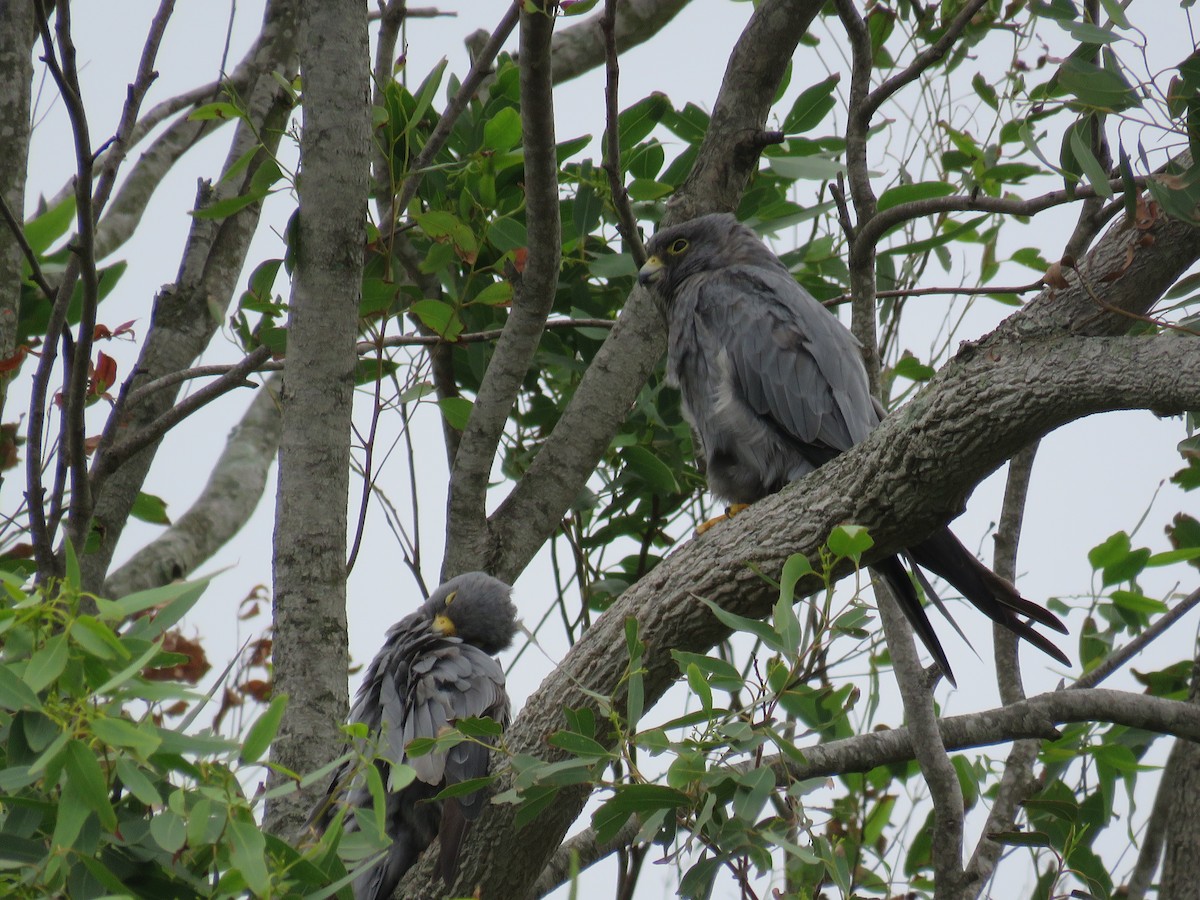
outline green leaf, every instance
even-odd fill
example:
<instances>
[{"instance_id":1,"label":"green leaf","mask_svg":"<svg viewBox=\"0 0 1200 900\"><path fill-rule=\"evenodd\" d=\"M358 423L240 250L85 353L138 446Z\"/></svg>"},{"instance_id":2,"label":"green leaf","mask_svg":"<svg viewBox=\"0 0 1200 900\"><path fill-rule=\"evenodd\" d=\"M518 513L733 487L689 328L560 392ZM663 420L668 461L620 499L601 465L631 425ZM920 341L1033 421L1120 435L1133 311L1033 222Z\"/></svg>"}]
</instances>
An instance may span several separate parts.
<instances>
[{"instance_id":1,"label":"green leaf","mask_svg":"<svg viewBox=\"0 0 1200 900\"><path fill-rule=\"evenodd\" d=\"M279 694L273 696L267 709L255 721L247 733L240 756L243 763L256 763L267 750L277 733L287 702L287 695Z\"/></svg>"},{"instance_id":2,"label":"green leaf","mask_svg":"<svg viewBox=\"0 0 1200 900\"><path fill-rule=\"evenodd\" d=\"M865 527L856 525L842 525L834 528L831 533L828 542L829 549L837 556L852 559L857 563L863 554L873 546L874 542L868 533Z\"/></svg>"},{"instance_id":3,"label":"green leaf","mask_svg":"<svg viewBox=\"0 0 1200 900\"><path fill-rule=\"evenodd\" d=\"M1109 199L1113 198L1113 191L1108 181L1108 174L1097 160L1083 134L1085 127L1074 127L1069 130L1069 138L1071 149L1087 180L1099 196Z\"/></svg>"},{"instance_id":4,"label":"green leaf","mask_svg":"<svg viewBox=\"0 0 1200 900\"><path fill-rule=\"evenodd\" d=\"M504 107L485 123L483 135L483 142L485 147L494 151L505 152L519 144L522 136L522 125L519 112L514 107Z\"/></svg>"},{"instance_id":5,"label":"green leaf","mask_svg":"<svg viewBox=\"0 0 1200 900\"><path fill-rule=\"evenodd\" d=\"M591 737L569 731L557 731L548 738L549 744L577 756L594 757L607 757L611 755L605 747Z\"/></svg>"},{"instance_id":6,"label":"green leaf","mask_svg":"<svg viewBox=\"0 0 1200 900\"><path fill-rule=\"evenodd\" d=\"M679 488L670 467L646 448L634 445L622 449L618 454L623 461L627 470L643 482L656 494L679 493Z\"/></svg>"},{"instance_id":7,"label":"green leaf","mask_svg":"<svg viewBox=\"0 0 1200 900\"><path fill-rule=\"evenodd\" d=\"M506 281L496 281L487 285L472 299L471 303L493 306L505 306L511 303L513 296L513 285Z\"/></svg>"},{"instance_id":8,"label":"green leaf","mask_svg":"<svg viewBox=\"0 0 1200 900\"><path fill-rule=\"evenodd\" d=\"M59 633L48 640L46 644L32 655L24 671L23 680L35 692L41 691L58 678L65 669L69 656L66 633Z\"/></svg>"},{"instance_id":9,"label":"green leaf","mask_svg":"<svg viewBox=\"0 0 1200 900\"><path fill-rule=\"evenodd\" d=\"M143 492L139 492L130 510L132 516L140 520L153 524L170 525L171 521L166 511L166 502L160 497Z\"/></svg>"},{"instance_id":10,"label":"green leaf","mask_svg":"<svg viewBox=\"0 0 1200 900\"><path fill-rule=\"evenodd\" d=\"M33 689L16 675L8 665L0 665L0 708L14 711L24 709L41 710L41 704Z\"/></svg>"},{"instance_id":11,"label":"green leaf","mask_svg":"<svg viewBox=\"0 0 1200 900\"><path fill-rule=\"evenodd\" d=\"M744 772L738 777L739 789L734 796L733 806L735 814L745 821L752 822L757 819L770 794L774 790L776 782L773 770L768 767L760 767Z\"/></svg>"},{"instance_id":12,"label":"green leaf","mask_svg":"<svg viewBox=\"0 0 1200 900\"><path fill-rule=\"evenodd\" d=\"M124 669L111 677L102 685L96 689L96 693L104 694L125 683L139 674L162 649L158 644L153 644Z\"/></svg>"},{"instance_id":13,"label":"green leaf","mask_svg":"<svg viewBox=\"0 0 1200 900\"><path fill-rule=\"evenodd\" d=\"M574 16L581 15L592 10L600 0L564 0L561 4L563 16Z\"/></svg>"},{"instance_id":14,"label":"green leaf","mask_svg":"<svg viewBox=\"0 0 1200 900\"><path fill-rule=\"evenodd\" d=\"M99 717L92 721L92 732L103 742L114 747L125 747L131 749L140 759L146 759L158 749L162 742L157 730L149 720L145 720L141 723L134 723L124 719L105 717Z\"/></svg>"},{"instance_id":15,"label":"green leaf","mask_svg":"<svg viewBox=\"0 0 1200 900\"><path fill-rule=\"evenodd\" d=\"M903 377L916 382L924 382L929 380L935 375L935 370L930 366L922 363L910 354L905 354L897 363L892 371L897 376Z\"/></svg>"},{"instance_id":16,"label":"green leaf","mask_svg":"<svg viewBox=\"0 0 1200 900\"><path fill-rule=\"evenodd\" d=\"M834 107L836 103L833 92L840 79L840 74L835 74L805 89L797 98L784 120L782 129L785 134L798 134L808 131L817 126Z\"/></svg>"},{"instance_id":17,"label":"green leaf","mask_svg":"<svg viewBox=\"0 0 1200 900\"><path fill-rule=\"evenodd\" d=\"M88 615L79 615L69 626L69 635L78 646L91 656L105 660L129 659L130 653L117 636L107 625Z\"/></svg>"},{"instance_id":18,"label":"green leaf","mask_svg":"<svg viewBox=\"0 0 1200 900\"><path fill-rule=\"evenodd\" d=\"M781 653L785 652L786 648L779 636L771 626L761 621L740 616L722 609L712 602L704 598L699 598L709 608L720 622L732 630L752 634L759 638L767 647Z\"/></svg>"},{"instance_id":19,"label":"green leaf","mask_svg":"<svg viewBox=\"0 0 1200 900\"><path fill-rule=\"evenodd\" d=\"M922 182L898 185L884 191L878 201L877 208L879 212L907 203L951 195L956 192L956 187L950 183L940 182Z\"/></svg>"},{"instance_id":20,"label":"green leaf","mask_svg":"<svg viewBox=\"0 0 1200 900\"><path fill-rule=\"evenodd\" d=\"M672 193L675 188L671 185L660 182L653 179L634 178L627 187L627 191L632 199L639 202L653 202Z\"/></svg>"},{"instance_id":21,"label":"green leaf","mask_svg":"<svg viewBox=\"0 0 1200 900\"><path fill-rule=\"evenodd\" d=\"M224 102L214 102L200 106L188 115L188 120L195 121L220 120L225 121L239 119L243 117L241 110L234 103Z\"/></svg>"},{"instance_id":22,"label":"green leaf","mask_svg":"<svg viewBox=\"0 0 1200 900\"><path fill-rule=\"evenodd\" d=\"M80 832L90 813L89 806L80 794L80 785L73 779L68 779L63 788L61 796L56 808L56 820L51 842L53 847L68 849L73 847Z\"/></svg>"},{"instance_id":23,"label":"green leaf","mask_svg":"<svg viewBox=\"0 0 1200 900\"><path fill-rule=\"evenodd\" d=\"M126 789L141 802L149 807L154 807L162 804L161 796L153 784L140 767L126 756L122 755L117 757L116 766L117 776Z\"/></svg>"},{"instance_id":24,"label":"green leaf","mask_svg":"<svg viewBox=\"0 0 1200 900\"><path fill-rule=\"evenodd\" d=\"M36 256L43 256L58 239L65 235L75 219L76 205L75 193L71 192L60 202L24 224L25 237Z\"/></svg>"},{"instance_id":25,"label":"green leaf","mask_svg":"<svg viewBox=\"0 0 1200 900\"><path fill-rule=\"evenodd\" d=\"M981 100L994 110L998 110L999 104L997 93L995 89L984 77L981 73L976 73L971 80L972 87Z\"/></svg>"},{"instance_id":26,"label":"green leaf","mask_svg":"<svg viewBox=\"0 0 1200 900\"><path fill-rule=\"evenodd\" d=\"M81 741L72 740L67 744L65 766L70 781L82 801L91 811L96 812L103 827L111 832L117 828L117 818L108 796L108 786L96 756Z\"/></svg>"},{"instance_id":27,"label":"green leaf","mask_svg":"<svg viewBox=\"0 0 1200 900\"><path fill-rule=\"evenodd\" d=\"M1088 560L1094 570L1099 570L1105 567L1112 565L1127 555L1132 547L1129 535L1123 531L1114 534L1088 552Z\"/></svg>"},{"instance_id":28,"label":"green leaf","mask_svg":"<svg viewBox=\"0 0 1200 900\"><path fill-rule=\"evenodd\" d=\"M691 663L687 666L686 673L687 681L692 693L696 695L700 701L703 710L707 713L711 713L713 705L712 689L699 667L695 663Z\"/></svg>"},{"instance_id":29,"label":"green leaf","mask_svg":"<svg viewBox=\"0 0 1200 900\"><path fill-rule=\"evenodd\" d=\"M772 156L768 158L768 164L775 173L787 179L825 181L833 179L846 171L845 165L835 160L816 155L808 156Z\"/></svg>"},{"instance_id":30,"label":"green leaf","mask_svg":"<svg viewBox=\"0 0 1200 900\"><path fill-rule=\"evenodd\" d=\"M235 819L229 822L228 832L231 862L245 880L248 887L258 896L268 895L270 886L270 878L267 866L266 847L265 839L260 829L252 822L247 822Z\"/></svg>"},{"instance_id":31,"label":"green leaf","mask_svg":"<svg viewBox=\"0 0 1200 900\"><path fill-rule=\"evenodd\" d=\"M499 251L505 252L527 246L528 241L526 229L524 224L515 219L506 217L497 219L488 225L486 236L488 242Z\"/></svg>"},{"instance_id":32,"label":"green leaf","mask_svg":"<svg viewBox=\"0 0 1200 900\"><path fill-rule=\"evenodd\" d=\"M501 725L491 718L485 717L468 717L456 720L455 727L464 737L482 740L487 740L499 737L503 732Z\"/></svg>"},{"instance_id":33,"label":"green leaf","mask_svg":"<svg viewBox=\"0 0 1200 900\"><path fill-rule=\"evenodd\" d=\"M478 249L478 242L472 230L455 215L445 210L432 210L414 216L415 221L424 233L433 240L440 242L451 242L464 259L472 262Z\"/></svg>"},{"instance_id":34,"label":"green leaf","mask_svg":"<svg viewBox=\"0 0 1200 900\"><path fill-rule=\"evenodd\" d=\"M173 625L192 607L207 586L209 578L190 582L180 582L130 594L116 601L99 601L100 620L120 622L136 614L152 608L161 607L155 616L139 618L130 632L147 639L151 634L158 634L171 625L157 627L158 620L166 616Z\"/></svg>"},{"instance_id":35,"label":"green leaf","mask_svg":"<svg viewBox=\"0 0 1200 900\"><path fill-rule=\"evenodd\" d=\"M592 823L597 832L597 840L602 843L612 839L632 814L643 815L659 809L674 809L689 806L689 799L685 793L663 785L646 784L618 785L613 797L609 798L593 815Z\"/></svg>"},{"instance_id":36,"label":"green leaf","mask_svg":"<svg viewBox=\"0 0 1200 900\"><path fill-rule=\"evenodd\" d=\"M459 431L465 430L473 404L469 399L462 397L446 397L437 401L443 415L452 428Z\"/></svg>"},{"instance_id":37,"label":"green leaf","mask_svg":"<svg viewBox=\"0 0 1200 900\"><path fill-rule=\"evenodd\" d=\"M161 848L169 853L175 853L182 849L186 841L186 829L184 819L170 809L161 809L150 821L150 832L156 842Z\"/></svg>"},{"instance_id":38,"label":"green leaf","mask_svg":"<svg viewBox=\"0 0 1200 900\"><path fill-rule=\"evenodd\" d=\"M1113 112L1139 105L1136 94L1119 74L1072 55L1064 61L1057 74L1058 83L1061 88L1076 98L1083 106L1106 112Z\"/></svg>"},{"instance_id":39,"label":"green leaf","mask_svg":"<svg viewBox=\"0 0 1200 900\"><path fill-rule=\"evenodd\" d=\"M449 340L455 339L463 331L463 325L454 307L443 301L431 299L421 299L411 305L410 310L428 327L440 336Z\"/></svg>"}]
</instances>

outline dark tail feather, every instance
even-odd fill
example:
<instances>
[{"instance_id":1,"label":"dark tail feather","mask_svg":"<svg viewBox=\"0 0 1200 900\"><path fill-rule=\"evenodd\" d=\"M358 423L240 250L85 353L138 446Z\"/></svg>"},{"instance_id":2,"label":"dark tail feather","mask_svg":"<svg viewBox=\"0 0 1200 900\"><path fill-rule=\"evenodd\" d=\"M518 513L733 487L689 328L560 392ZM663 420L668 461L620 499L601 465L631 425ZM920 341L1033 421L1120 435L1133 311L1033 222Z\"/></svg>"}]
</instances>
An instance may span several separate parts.
<instances>
[{"instance_id":1,"label":"dark tail feather","mask_svg":"<svg viewBox=\"0 0 1200 900\"><path fill-rule=\"evenodd\" d=\"M1007 628L1065 665L1070 665L1069 659L1051 642L1017 616L1025 616L1047 627L1065 634L1070 632L1057 616L1037 604L1022 597L1011 583L997 575L981 563L965 548L948 528L942 528L925 540L906 551L913 561L946 580L977 608L995 622Z\"/></svg>"},{"instance_id":2,"label":"dark tail feather","mask_svg":"<svg viewBox=\"0 0 1200 900\"><path fill-rule=\"evenodd\" d=\"M453 885L458 873L460 852L463 839L470 823L456 798L449 798L444 803L440 827L438 832L439 844L439 854L436 873L448 887Z\"/></svg>"},{"instance_id":3,"label":"dark tail feather","mask_svg":"<svg viewBox=\"0 0 1200 900\"><path fill-rule=\"evenodd\" d=\"M956 688L957 684L941 644L928 618L907 572L898 557L893 556L873 563L875 570L884 577L892 589L907 620L931 654L946 678Z\"/></svg>"}]
</instances>

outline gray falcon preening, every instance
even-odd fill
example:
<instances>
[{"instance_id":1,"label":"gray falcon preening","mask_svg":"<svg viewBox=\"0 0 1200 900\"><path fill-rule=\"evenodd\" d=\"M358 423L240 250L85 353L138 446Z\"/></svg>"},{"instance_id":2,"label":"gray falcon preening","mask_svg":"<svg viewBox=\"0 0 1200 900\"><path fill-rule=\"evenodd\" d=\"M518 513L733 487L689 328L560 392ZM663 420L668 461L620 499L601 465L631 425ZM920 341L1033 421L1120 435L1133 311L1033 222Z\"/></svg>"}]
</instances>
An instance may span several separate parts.
<instances>
[{"instance_id":1,"label":"gray falcon preening","mask_svg":"<svg viewBox=\"0 0 1200 900\"><path fill-rule=\"evenodd\" d=\"M457 873L459 847L469 821L477 817L488 797L485 790L439 802L432 799L447 786L487 775L490 753L477 743L464 742L446 752L409 757L405 748L414 738L433 738L460 718L487 717L506 727L511 712L503 670L493 655L509 647L517 629L516 610L510 598L510 586L482 572L458 575L437 588L422 606L389 629L382 648L370 664L351 710L350 723L366 723L386 793L386 831L393 841L383 859L354 880L355 900L384 900L391 897L399 880L435 838L440 837L439 873L449 884ZM356 810L371 816L372 799L365 779L351 759L334 772L327 794L310 816L309 827L322 834L342 804L350 807L345 819L345 831L357 831ZM416 780L397 790L391 789L391 765L405 763L416 771Z\"/></svg>"},{"instance_id":2,"label":"gray falcon preening","mask_svg":"<svg viewBox=\"0 0 1200 900\"><path fill-rule=\"evenodd\" d=\"M709 487L716 496L735 504L754 503L864 440L884 414L870 394L858 342L847 328L797 283L785 266L750 229L728 214L712 214L658 231L646 246L649 257L638 278L657 292L668 322L668 379L681 390L683 410L702 443ZM989 617L1068 666L1066 655L1019 616L1067 634L1067 629L1055 615L1028 600L969 553L946 526L903 553L933 601L937 601L918 565L939 574ZM898 556L874 564L896 594L906 616L952 684L954 679L944 652Z\"/></svg>"}]
</instances>

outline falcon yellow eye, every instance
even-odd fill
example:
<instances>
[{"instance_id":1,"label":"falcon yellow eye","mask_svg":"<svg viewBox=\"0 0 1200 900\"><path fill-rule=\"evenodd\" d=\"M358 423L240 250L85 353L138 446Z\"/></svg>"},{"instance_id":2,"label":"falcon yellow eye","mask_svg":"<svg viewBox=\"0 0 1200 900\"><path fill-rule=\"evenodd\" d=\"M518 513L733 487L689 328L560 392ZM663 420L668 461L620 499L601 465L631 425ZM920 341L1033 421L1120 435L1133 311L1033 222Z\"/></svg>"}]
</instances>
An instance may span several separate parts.
<instances>
[{"instance_id":1,"label":"falcon yellow eye","mask_svg":"<svg viewBox=\"0 0 1200 900\"><path fill-rule=\"evenodd\" d=\"M669 252L673 254L679 254L685 251L688 247L688 241L682 237L674 241L669 248Z\"/></svg>"},{"instance_id":2,"label":"falcon yellow eye","mask_svg":"<svg viewBox=\"0 0 1200 900\"><path fill-rule=\"evenodd\" d=\"M455 591L448 594L444 602L446 606L449 606L455 598L457 593L456 591Z\"/></svg>"}]
</instances>

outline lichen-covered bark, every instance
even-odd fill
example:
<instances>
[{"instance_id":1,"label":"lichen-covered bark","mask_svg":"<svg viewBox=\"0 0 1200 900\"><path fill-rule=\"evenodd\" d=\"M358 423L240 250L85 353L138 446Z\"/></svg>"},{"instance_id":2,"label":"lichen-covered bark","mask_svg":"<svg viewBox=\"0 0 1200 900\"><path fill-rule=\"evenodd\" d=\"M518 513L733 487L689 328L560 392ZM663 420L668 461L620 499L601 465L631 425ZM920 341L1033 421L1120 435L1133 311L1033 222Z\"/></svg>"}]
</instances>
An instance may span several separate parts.
<instances>
[{"instance_id":1,"label":"lichen-covered bark","mask_svg":"<svg viewBox=\"0 0 1200 900\"><path fill-rule=\"evenodd\" d=\"M24 211L26 170L29 142L32 65L31 49L34 37L33 3L16 3L7 5L0 17L0 149L0 194L15 217L21 221ZM17 240L6 224L0 222L0 360L7 359L14 353L21 286L22 252ZM0 373L0 422L3 418L4 404L11 373Z\"/></svg>"},{"instance_id":2,"label":"lichen-covered bark","mask_svg":"<svg viewBox=\"0 0 1200 900\"><path fill-rule=\"evenodd\" d=\"M150 325L133 377L134 389L165 374L187 368L205 349L216 332L233 297L250 242L258 226L260 205L256 203L223 220L196 219L189 236L176 283L165 288L156 299ZM257 166L276 150L291 108L290 98L268 71L272 69L289 78L295 67L295 0L271 0L264 17L264 28L268 35L260 48L264 57L258 78L247 100L248 117L255 127L238 126L225 166L230 166L262 140L266 146L238 180L213 187L213 198L237 195L245 190ZM85 584L91 590L99 590L133 505L161 443L156 441L106 478L95 495L94 517L101 540L81 561ZM179 388L160 390L124 412L122 420L109 425L132 433L154 421L175 403Z\"/></svg>"},{"instance_id":3,"label":"lichen-covered bark","mask_svg":"<svg viewBox=\"0 0 1200 900\"><path fill-rule=\"evenodd\" d=\"M300 183L297 259L288 318L288 364L284 375L274 551L274 689L290 698L272 753L272 761L298 773L314 771L340 751L339 729L347 714L347 643L345 597L351 420L370 164L369 58L366 7L351 0L301 6L300 61L305 88L301 145L304 176ZM298 793L271 803L266 822L275 833L289 834L304 820L308 797Z\"/></svg>"}]
</instances>

